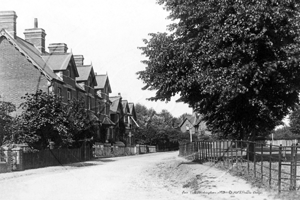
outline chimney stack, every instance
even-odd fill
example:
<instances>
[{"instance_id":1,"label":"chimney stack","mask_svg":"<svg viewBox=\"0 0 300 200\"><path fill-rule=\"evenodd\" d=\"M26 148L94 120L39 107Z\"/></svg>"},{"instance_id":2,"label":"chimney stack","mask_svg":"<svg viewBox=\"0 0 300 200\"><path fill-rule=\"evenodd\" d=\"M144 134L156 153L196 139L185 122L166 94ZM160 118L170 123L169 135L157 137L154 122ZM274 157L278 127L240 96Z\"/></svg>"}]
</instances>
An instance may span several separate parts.
<instances>
[{"instance_id":1,"label":"chimney stack","mask_svg":"<svg viewBox=\"0 0 300 200\"><path fill-rule=\"evenodd\" d=\"M16 22L17 16L15 12L16 11L0 11L0 30L3 29L5 29L11 34L13 38L16 38Z\"/></svg>"},{"instance_id":2,"label":"chimney stack","mask_svg":"<svg viewBox=\"0 0 300 200\"><path fill-rule=\"evenodd\" d=\"M76 66L83 66L84 64L84 59L83 55L75 55L73 56L76 64Z\"/></svg>"},{"instance_id":3,"label":"chimney stack","mask_svg":"<svg viewBox=\"0 0 300 200\"><path fill-rule=\"evenodd\" d=\"M34 28L29 29L25 29L24 36L25 34L25 40L33 44L38 48L41 53L45 53L45 38L46 34L43 28L38 28L38 21L36 17L34 20Z\"/></svg>"},{"instance_id":4,"label":"chimney stack","mask_svg":"<svg viewBox=\"0 0 300 200\"><path fill-rule=\"evenodd\" d=\"M62 43L51 43L50 45L49 43L48 50L49 48L49 53L67 53L68 48L67 45L68 44Z\"/></svg>"}]
</instances>

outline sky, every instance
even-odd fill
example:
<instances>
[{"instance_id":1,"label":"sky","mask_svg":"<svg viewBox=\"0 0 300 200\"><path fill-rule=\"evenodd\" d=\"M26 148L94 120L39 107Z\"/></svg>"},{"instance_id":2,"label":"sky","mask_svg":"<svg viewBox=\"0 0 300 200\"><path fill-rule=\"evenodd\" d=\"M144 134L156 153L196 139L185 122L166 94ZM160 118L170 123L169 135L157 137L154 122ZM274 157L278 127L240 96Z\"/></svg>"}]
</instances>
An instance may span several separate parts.
<instances>
[{"instance_id":1,"label":"sky","mask_svg":"<svg viewBox=\"0 0 300 200\"><path fill-rule=\"evenodd\" d=\"M192 109L186 104L174 102L179 96L174 98L168 103L160 101L156 102L152 102L145 99L155 95L155 91L146 91L141 89L144 85L142 81L137 78L136 72L144 70L146 66L140 62L145 59L138 47L144 46L143 39L149 39L148 33L167 32L167 26L171 21L167 20L168 12L164 10L162 6L157 4L155 0L25 0L1 0L1 11L14 10L17 15L17 35L23 39L25 29L34 27L34 18L38 18L38 26L46 31L46 49L50 43L66 43L69 49L74 55L84 55L84 64L92 64L95 72L98 74L108 74L112 90L111 97L121 93L122 98L130 102L142 104L159 112L163 109L167 109L174 117L178 117L182 114L187 113L192 113Z\"/></svg>"}]
</instances>

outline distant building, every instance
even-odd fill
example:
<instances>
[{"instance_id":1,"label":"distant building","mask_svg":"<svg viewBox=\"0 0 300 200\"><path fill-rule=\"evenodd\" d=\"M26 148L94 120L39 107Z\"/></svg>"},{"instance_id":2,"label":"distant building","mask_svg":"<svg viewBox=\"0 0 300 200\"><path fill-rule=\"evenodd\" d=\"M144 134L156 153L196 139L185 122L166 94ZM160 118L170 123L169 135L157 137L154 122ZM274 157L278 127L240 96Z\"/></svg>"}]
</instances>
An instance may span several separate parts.
<instances>
[{"instance_id":1,"label":"distant building","mask_svg":"<svg viewBox=\"0 0 300 200\"><path fill-rule=\"evenodd\" d=\"M97 109L98 107L97 113L99 117L100 121L102 125L100 129L100 133L98 142L102 142L103 143L108 142L109 138L111 137L113 128L115 124L110 118L110 107L112 102L110 101L109 96L112 91L108 76L109 75L96 75L97 86L94 88L96 92L98 97L96 99Z\"/></svg>"},{"instance_id":2,"label":"distant building","mask_svg":"<svg viewBox=\"0 0 300 200\"><path fill-rule=\"evenodd\" d=\"M195 112L194 111L192 115L187 115L183 120L179 126L180 131L184 133L193 134L195 134L199 140L201 137L202 136L207 135L211 135L211 133L207 128L205 121L202 120L202 116L199 114Z\"/></svg>"}]
</instances>

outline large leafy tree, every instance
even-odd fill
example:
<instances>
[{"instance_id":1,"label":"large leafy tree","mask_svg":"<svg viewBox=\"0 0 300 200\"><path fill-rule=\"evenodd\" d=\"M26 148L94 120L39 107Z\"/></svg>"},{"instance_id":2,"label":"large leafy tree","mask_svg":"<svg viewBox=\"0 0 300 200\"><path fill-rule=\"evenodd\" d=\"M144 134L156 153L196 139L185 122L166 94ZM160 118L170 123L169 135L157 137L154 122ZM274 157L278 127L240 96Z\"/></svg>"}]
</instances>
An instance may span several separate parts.
<instances>
[{"instance_id":1,"label":"large leafy tree","mask_svg":"<svg viewBox=\"0 0 300 200\"><path fill-rule=\"evenodd\" d=\"M95 132L95 125L97 125L97 119L90 111L85 108L85 103L81 100L71 100L65 106L62 102L61 98L53 94L48 94L40 90L33 94L27 94L23 97L24 101L21 105L23 112L19 116L14 119L10 129L11 137L11 141L17 143L27 143L31 148L39 150L49 148L50 142L54 142L56 148L67 147L80 147L86 139L91 139Z\"/></svg>"},{"instance_id":2,"label":"large leafy tree","mask_svg":"<svg viewBox=\"0 0 300 200\"><path fill-rule=\"evenodd\" d=\"M84 143L82 142L87 140L89 141L95 136L97 127L99 124L98 120L93 113L85 108L85 103L83 99L78 99L80 100L73 99L73 100L68 102L68 103L63 109L63 115L67 120L65 124L64 124L68 129L68 130L72 135L72 142L71 147L79 147Z\"/></svg>"},{"instance_id":3,"label":"large leafy tree","mask_svg":"<svg viewBox=\"0 0 300 200\"><path fill-rule=\"evenodd\" d=\"M67 119L64 115L63 105L60 98L54 95L50 95L40 90L33 94L27 94L23 97L24 101L20 106L23 110L23 111L15 120L11 128L13 142L18 143L24 143L28 144L31 148L39 150L48 148L50 141L54 142L57 147L65 146L69 146L72 142L72 136L69 131L67 126L65 124L67 123Z\"/></svg>"},{"instance_id":4,"label":"large leafy tree","mask_svg":"<svg viewBox=\"0 0 300 200\"><path fill-rule=\"evenodd\" d=\"M142 61L147 65L145 70L138 72L139 77L145 84L144 89L157 90L156 95L149 100L168 100L178 92L181 96L181 101L187 103L203 115L209 128L218 133L222 132L224 137L245 138L253 139L259 134L263 134L271 130L298 102L298 95L300 87L300 78L299 55L300 51L299 34L299 1L284 0L158 0L159 4L163 5L166 10L170 12L169 18L175 21L169 28L170 33L152 33L149 40L144 40L145 46L140 48L148 60Z\"/></svg>"}]
</instances>

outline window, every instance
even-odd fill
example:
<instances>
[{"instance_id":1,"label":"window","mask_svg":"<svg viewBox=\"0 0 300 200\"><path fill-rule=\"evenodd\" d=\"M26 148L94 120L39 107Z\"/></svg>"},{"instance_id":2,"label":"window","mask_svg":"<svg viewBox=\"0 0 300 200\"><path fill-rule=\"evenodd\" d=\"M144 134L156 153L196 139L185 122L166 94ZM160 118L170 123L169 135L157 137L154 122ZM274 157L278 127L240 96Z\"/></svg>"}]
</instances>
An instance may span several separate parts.
<instances>
[{"instance_id":1,"label":"window","mask_svg":"<svg viewBox=\"0 0 300 200\"><path fill-rule=\"evenodd\" d=\"M72 94L70 90L68 90L67 93L67 99L69 102L72 98Z\"/></svg>"},{"instance_id":2,"label":"window","mask_svg":"<svg viewBox=\"0 0 300 200\"><path fill-rule=\"evenodd\" d=\"M88 100L87 104L88 103L87 107L90 111L91 107L91 97L88 97L87 101Z\"/></svg>"},{"instance_id":3,"label":"window","mask_svg":"<svg viewBox=\"0 0 300 200\"><path fill-rule=\"evenodd\" d=\"M69 77L70 77L70 72L67 68L66 72L66 76Z\"/></svg>"},{"instance_id":4,"label":"window","mask_svg":"<svg viewBox=\"0 0 300 200\"><path fill-rule=\"evenodd\" d=\"M57 89L57 96L60 97L61 97L62 94L61 89L59 86Z\"/></svg>"}]
</instances>

